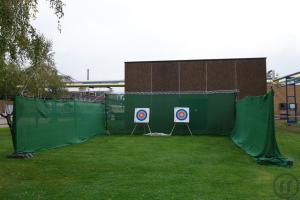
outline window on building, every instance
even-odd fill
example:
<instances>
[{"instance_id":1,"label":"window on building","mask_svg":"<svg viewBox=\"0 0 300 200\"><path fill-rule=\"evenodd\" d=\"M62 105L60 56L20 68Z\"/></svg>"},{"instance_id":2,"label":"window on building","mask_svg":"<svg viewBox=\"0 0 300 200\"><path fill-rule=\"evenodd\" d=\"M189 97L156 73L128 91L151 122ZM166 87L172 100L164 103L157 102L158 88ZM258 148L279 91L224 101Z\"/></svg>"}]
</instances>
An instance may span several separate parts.
<instances>
[{"instance_id":1,"label":"window on building","mask_svg":"<svg viewBox=\"0 0 300 200\"><path fill-rule=\"evenodd\" d=\"M290 109L295 110L297 106L298 105L294 103L290 103L289 106Z\"/></svg>"},{"instance_id":2,"label":"window on building","mask_svg":"<svg viewBox=\"0 0 300 200\"><path fill-rule=\"evenodd\" d=\"M279 110L286 110L286 103L279 103Z\"/></svg>"},{"instance_id":3,"label":"window on building","mask_svg":"<svg viewBox=\"0 0 300 200\"><path fill-rule=\"evenodd\" d=\"M279 103L279 110L286 110L287 109L286 104L287 103ZM289 103L289 109L294 110L297 108L297 104L293 103Z\"/></svg>"}]
</instances>

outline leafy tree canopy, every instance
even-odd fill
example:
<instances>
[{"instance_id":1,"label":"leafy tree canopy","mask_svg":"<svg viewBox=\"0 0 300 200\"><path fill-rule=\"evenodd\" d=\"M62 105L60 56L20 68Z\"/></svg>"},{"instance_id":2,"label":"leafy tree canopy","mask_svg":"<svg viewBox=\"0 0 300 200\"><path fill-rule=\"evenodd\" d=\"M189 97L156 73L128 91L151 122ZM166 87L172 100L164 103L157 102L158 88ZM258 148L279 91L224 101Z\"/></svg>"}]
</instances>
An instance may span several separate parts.
<instances>
[{"instance_id":1,"label":"leafy tree canopy","mask_svg":"<svg viewBox=\"0 0 300 200\"><path fill-rule=\"evenodd\" d=\"M28 52L31 47L33 43L34 38L38 35L36 28L32 27L31 20L35 18L38 11L37 7L38 5L38 0L0 0L0 56L3 61L11 60L9 61L19 62L28 59ZM63 11L64 3L60 0L48 0L58 19L58 26L60 30L60 20L64 15Z\"/></svg>"},{"instance_id":2,"label":"leafy tree canopy","mask_svg":"<svg viewBox=\"0 0 300 200\"><path fill-rule=\"evenodd\" d=\"M57 97L61 95L63 91L63 81L70 78L69 77L59 76L55 66L51 42L36 30L31 23L33 18L34 20L38 11L38 0L0 0L0 98L12 97L20 92L26 93L28 95L42 97ZM58 20L58 29L61 30L60 24L60 20L64 15L63 10L64 4L62 0L48 0L50 8L52 8Z\"/></svg>"}]
</instances>

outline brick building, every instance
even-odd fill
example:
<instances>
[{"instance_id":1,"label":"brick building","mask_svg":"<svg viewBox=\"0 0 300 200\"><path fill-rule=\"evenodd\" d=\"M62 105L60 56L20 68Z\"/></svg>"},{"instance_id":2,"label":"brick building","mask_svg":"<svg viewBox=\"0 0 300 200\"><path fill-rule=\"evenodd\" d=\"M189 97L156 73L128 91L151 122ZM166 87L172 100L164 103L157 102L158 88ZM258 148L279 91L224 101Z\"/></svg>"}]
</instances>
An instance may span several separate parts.
<instances>
[{"instance_id":1,"label":"brick building","mask_svg":"<svg viewBox=\"0 0 300 200\"><path fill-rule=\"evenodd\" d=\"M215 59L193 60L180 60L158 61L125 62L125 92L187 92L227 90L239 90L238 96L240 99L246 96L253 96L264 95L267 89L266 78L266 58L234 58L232 59Z\"/></svg>"},{"instance_id":2,"label":"brick building","mask_svg":"<svg viewBox=\"0 0 300 200\"><path fill-rule=\"evenodd\" d=\"M284 87L278 87L275 85L274 87L273 85L274 95L274 110L275 118L282 118L286 112L286 88ZM297 85L296 88L296 106L298 106L300 105L300 85ZM294 94L293 93L293 88L290 86L289 85L288 91L288 95ZM297 114L299 120L300 118L300 111L299 107L297 107Z\"/></svg>"}]
</instances>

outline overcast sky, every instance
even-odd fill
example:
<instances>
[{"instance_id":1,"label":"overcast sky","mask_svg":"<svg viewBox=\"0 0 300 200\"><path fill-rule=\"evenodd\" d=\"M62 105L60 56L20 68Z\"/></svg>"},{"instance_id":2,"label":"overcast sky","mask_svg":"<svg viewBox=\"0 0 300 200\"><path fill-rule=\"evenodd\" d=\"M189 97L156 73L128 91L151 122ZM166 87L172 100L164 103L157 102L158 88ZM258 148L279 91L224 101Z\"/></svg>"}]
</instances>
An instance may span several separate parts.
<instances>
[{"instance_id":1,"label":"overcast sky","mask_svg":"<svg viewBox=\"0 0 300 200\"><path fill-rule=\"evenodd\" d=\"M204 1L198 0L147 0L66 0L65 15L62 21L62 32L57 31L57 20L52 11L48 7L48 1L41 0L39 5L40 11L37 19L34 23L39 30L54 43L55 58L58 70L73 77L78 80L86 80L86 69L90 67L90 80L105 80L124 79L124 61L184 59L232 58L239 57L267 57L267 69L274 69L281 75L300 71L300 1L252 0L208 0Z\"/></svg>"}]
</instances>

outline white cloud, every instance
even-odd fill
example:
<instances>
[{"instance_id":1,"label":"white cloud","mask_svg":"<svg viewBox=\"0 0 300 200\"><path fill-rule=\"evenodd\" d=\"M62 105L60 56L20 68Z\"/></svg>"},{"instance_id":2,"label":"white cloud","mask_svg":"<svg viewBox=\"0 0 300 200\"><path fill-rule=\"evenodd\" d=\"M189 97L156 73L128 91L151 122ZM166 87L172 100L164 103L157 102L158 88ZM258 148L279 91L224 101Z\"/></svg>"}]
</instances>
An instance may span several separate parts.
<instances>
[{"instance_id":1,"label":"white cloud","mask_svg":"<svg viewBox=\"0 0 300 200\"><path fill-rule=\"evenodd\" d=\"M86 68L90 68L92 80L101 80L124 79L124 61L141 60L190 59L238 57L268 57L267 64L269 69L274 69L282 75L300 70L300 30L299 26L300 12L298 12L300 1L236 0L209 0L203 1L183 0L154 0L150 1L138 0L100 0L67 0L65 10L65 16L62 20L62 33L58 33L56 19L46 1L40 1L40 13L35 23L38 29L54 42L55 57L58 69L62 72L70 75L79 80L84 80Z\"/></svg>"}]
</instances>

